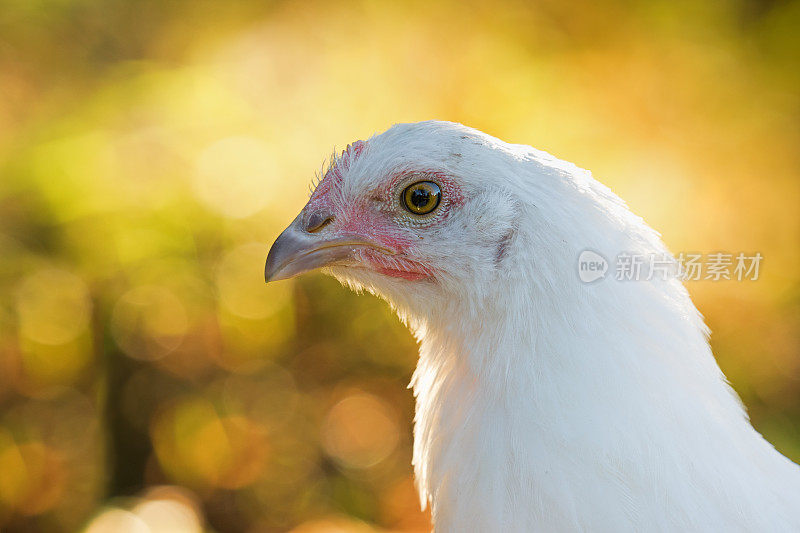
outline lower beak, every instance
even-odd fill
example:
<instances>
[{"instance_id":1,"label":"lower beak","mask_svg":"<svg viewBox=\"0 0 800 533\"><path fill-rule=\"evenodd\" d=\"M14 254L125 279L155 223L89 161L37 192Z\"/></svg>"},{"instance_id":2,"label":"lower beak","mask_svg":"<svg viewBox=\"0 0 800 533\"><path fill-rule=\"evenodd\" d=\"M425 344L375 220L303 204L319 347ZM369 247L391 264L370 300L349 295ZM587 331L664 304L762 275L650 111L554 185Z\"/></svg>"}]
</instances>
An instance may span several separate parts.
<instances>
[{"instance_id":1,"label":"lower beak","mask_svg":"<svg viewBox=\"0 0 800 533\"><path fill-rule=\"evenodd\" d=\"M351 236L326 237L316 233L310 233L303 230L299 215L280 235L273 244L268 254L265 267L265 282L287 279L311 270L337 264L346 264L354 261L359 248L369 247L386 254L393 254L393 252L359 237Z\"/></svg>"}]
</instances>

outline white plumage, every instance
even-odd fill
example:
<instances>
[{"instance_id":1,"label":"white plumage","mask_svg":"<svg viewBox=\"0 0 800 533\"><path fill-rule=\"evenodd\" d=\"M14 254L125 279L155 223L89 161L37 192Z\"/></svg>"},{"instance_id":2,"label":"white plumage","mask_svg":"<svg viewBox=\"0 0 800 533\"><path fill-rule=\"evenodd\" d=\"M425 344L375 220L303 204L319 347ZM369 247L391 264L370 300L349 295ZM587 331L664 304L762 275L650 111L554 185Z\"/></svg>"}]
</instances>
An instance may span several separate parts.
<instances>
[{"instance_id":1,"label":"white plumage","mask_svg":"<svg viewBox=\"0 0 800 533\"><path fill-rule=\"evenodd\" d=\"M800 531L800 468L781 455L753 429L738 398L726 382L711 353L705 325L681 283L673 278L618 282L613 276L588 285L577 278L578 255L588 248L610 259L620 254L668 254L658 235L588 172L528 146L509 144L464 126L444 121L398 125L348 149L331 167L304 210L274 245L267 262L267 278L278 279L321 266L353 289L365 289L389 301L420 342L420 358L412 382L416 400L414 464L422 504L430 503L437 532L595 531ZM419 216L404 209L404 188L423 179L441 185L441 202L431 215Z\"/></svg>"}]
</instances>

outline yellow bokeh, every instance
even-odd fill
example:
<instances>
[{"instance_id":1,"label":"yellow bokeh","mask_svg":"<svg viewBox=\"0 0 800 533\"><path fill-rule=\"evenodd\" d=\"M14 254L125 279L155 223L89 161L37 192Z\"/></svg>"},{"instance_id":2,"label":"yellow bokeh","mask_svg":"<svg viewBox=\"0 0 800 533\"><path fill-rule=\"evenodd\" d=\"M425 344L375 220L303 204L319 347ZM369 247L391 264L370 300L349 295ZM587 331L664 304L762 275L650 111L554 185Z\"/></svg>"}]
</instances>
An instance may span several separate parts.
<instances>
[{"instance_id":1,"label":"yellow bokeh","mask_svg":"<svg viewBox=\"0 0 800 533\"><path fill-rule=\"evenodd\" d=\"M291 304L292 282L287 283L268 285L261 283L263 276L263 268L260 264L264 262L266 247L259 243L250 243L238 247L226 254L220 263L217 272L217 284L221 303L227 310L235 315L249 319L265 319Z\"/></svg>"},{"instance_id":2,"label":"yellow bokeh","mask_svg":"<svg viewBox=\"0 0 800 533\"><path fill-rule=\"evenodd\" d=\"M379 398L363 393L356 393L346 397L331 408L323 428L323 445L326 452L346 467L357 468L368 468L385 459L394 449L399 439L399 427L391 410Z\"/></svg>"},{"instance_id":3,"label":"yellow bokeh","mask_svg":"<svg viewBox=\"0 0 800 533\"><path fill-rule=\"evenodd\" d=\"M264 429L256 423L242 416L220 416L211 404L201 399L187 398L159 413L154 420L151 431L156 453L161 465L173 480L199 488L216 487L234 489L246 486L254 482L263 472L268 451L268 445Z\"/></svg>"},{"instance_id":4,"label":"yellow bokeh","mask_svg":"<svg viewBox=\"0 0 800 533\"><path fill-rule=\"evenodd\" d=\"M156 359L164 356L179 346L189 326L186 309L180 300L167 288L155 286L139 286L125 293L115 305L110 324L112 335L122 350L131 357L145 359Z\"/></svg>"},{"instance_id":5,"label":"yellow bokeh","mask_svg":"<svg viewBox=\"0 0 800 533\"><path fill-rule=\"evenodd\" d=\"M236 218L246 217L254 214L275 201L270 183L278 178L278 170L272 159L270 146L264 142L252 137L229 137L215 142L202 150L197 159L194 180L194 188L199 199L216 211L223 215Z\"/></svg>"},{"instance_id":6,"label":"yellow bokeh","mask_svg":"<svg viewBox=\"0 0 800 533\"><path fill-rule=\"evenodd\" d=\"M55 345L62 345L76 338L88 325L91 313L91 304L86 286L77 276L61 270L53 269L42 269L28 276L19 284L16 296L20 333L29 339L42 344Z\"/></svg>"}]
</instances>

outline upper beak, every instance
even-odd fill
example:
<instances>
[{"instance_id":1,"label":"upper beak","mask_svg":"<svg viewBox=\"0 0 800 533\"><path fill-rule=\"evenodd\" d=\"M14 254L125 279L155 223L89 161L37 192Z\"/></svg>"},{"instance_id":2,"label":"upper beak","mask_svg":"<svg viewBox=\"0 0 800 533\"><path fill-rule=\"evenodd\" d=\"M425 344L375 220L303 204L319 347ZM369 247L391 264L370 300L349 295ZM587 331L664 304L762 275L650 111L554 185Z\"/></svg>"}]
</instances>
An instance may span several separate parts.
<instances>
[{"instance_id":1,"label":"upper beak","mask_svg":"<svg viewBox=\"0 0 800 533\"><path fill-rule=\"evenodd\" d=\"M282 232L273 244L268 254L265 267L265 282L287 279L314 269L337 264L345 264L353 260L359 248L368 247L375 249L383 253L393 254L393 252L361 237L353 236L345 236L327 237L323 234L306 231L303 227L301 214Z\"/></svg>"}]
</instances>

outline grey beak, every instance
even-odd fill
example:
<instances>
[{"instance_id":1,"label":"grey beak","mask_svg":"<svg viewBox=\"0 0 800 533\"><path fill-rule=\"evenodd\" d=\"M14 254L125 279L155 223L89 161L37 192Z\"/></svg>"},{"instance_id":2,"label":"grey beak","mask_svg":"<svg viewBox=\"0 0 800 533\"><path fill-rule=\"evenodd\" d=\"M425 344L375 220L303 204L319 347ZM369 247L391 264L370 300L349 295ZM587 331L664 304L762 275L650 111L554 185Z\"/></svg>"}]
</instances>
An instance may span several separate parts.
<instances>
[{"instance_id":1,"label":"grey beak","mask_svg":"<svg viewBox=\"0 0 800 533\"><path fill-rule=\"evenodd\" d=\"M369 247L384 253L393 254L393 252L357 236L347 236L327 237L322 232L315 233L319 226L315 225L313 216L309 217L309 231L303 228L302 213L280 235L273 244L268 254L265 267L265 282L287 279L311 270L331 265L352 263L359 248Z\"/></svg>"}]
</instances>

